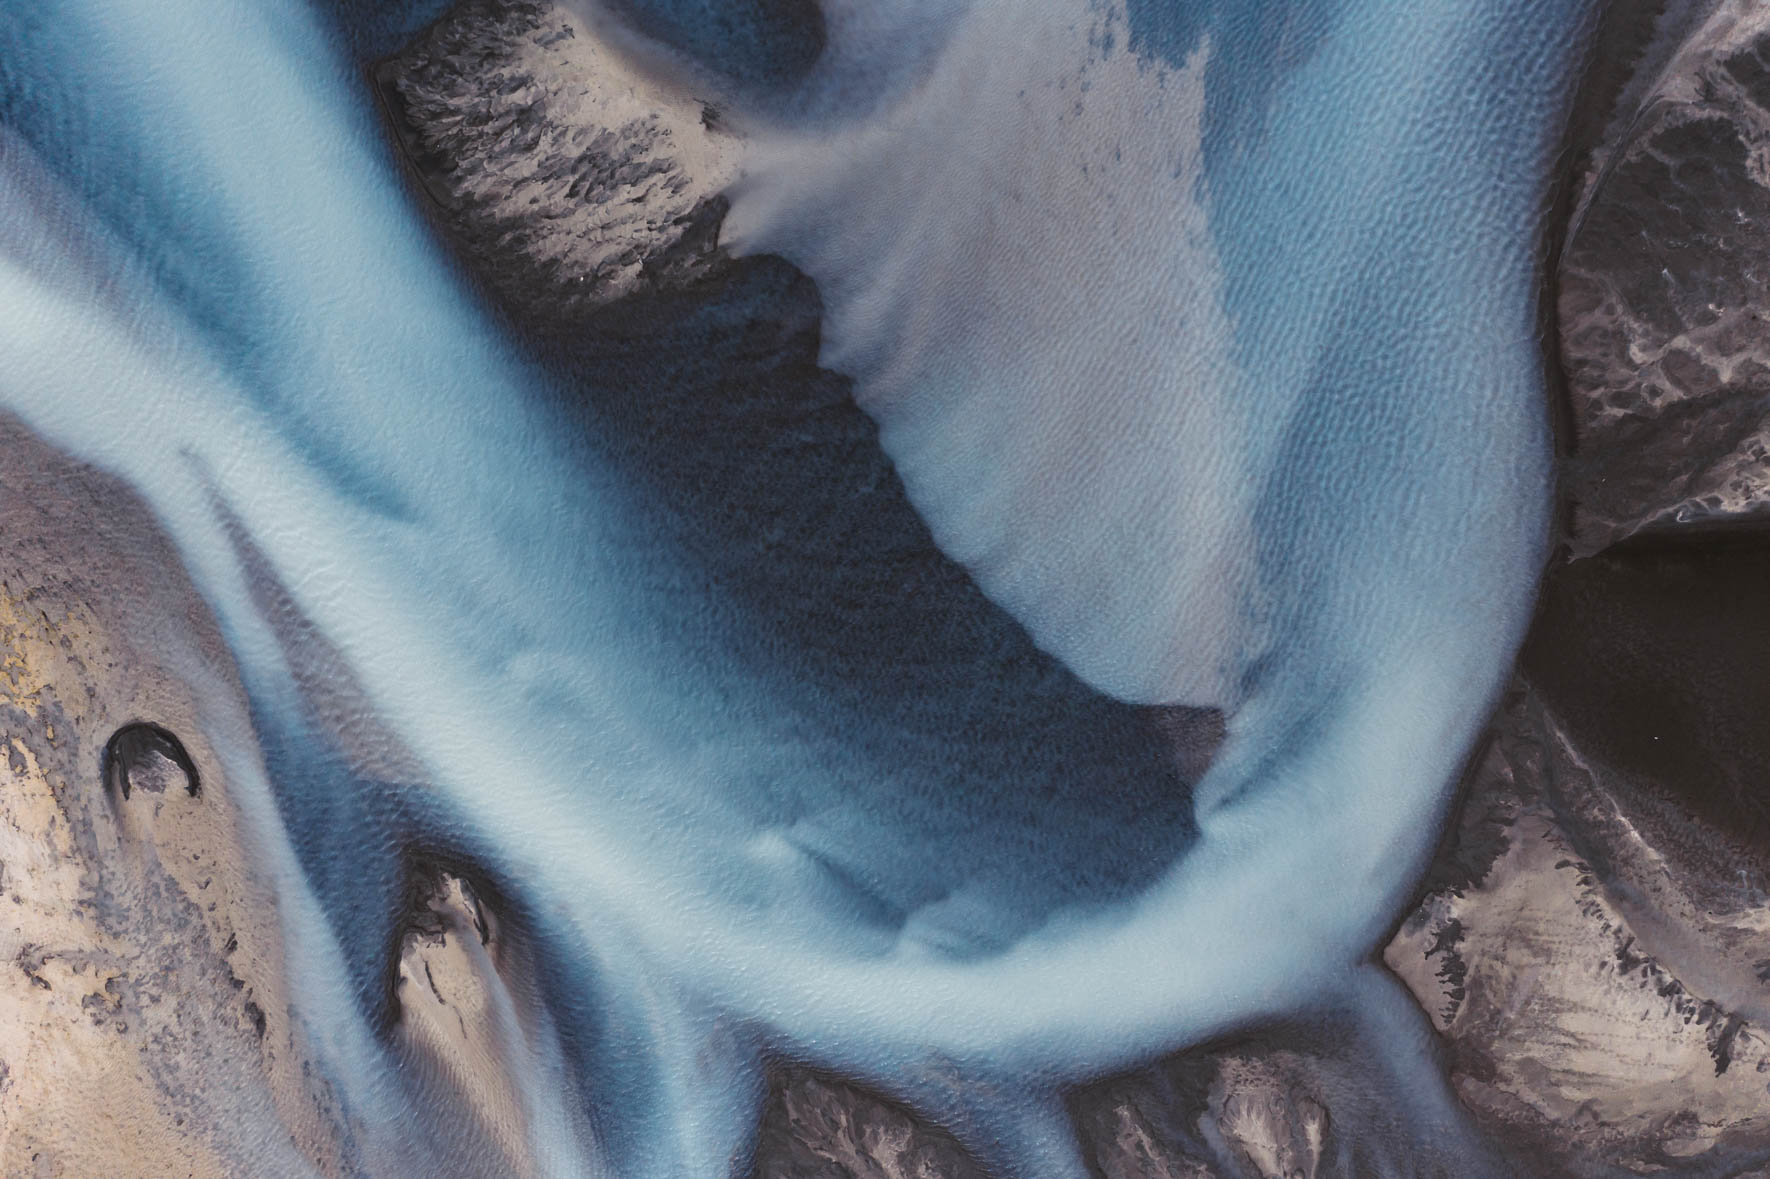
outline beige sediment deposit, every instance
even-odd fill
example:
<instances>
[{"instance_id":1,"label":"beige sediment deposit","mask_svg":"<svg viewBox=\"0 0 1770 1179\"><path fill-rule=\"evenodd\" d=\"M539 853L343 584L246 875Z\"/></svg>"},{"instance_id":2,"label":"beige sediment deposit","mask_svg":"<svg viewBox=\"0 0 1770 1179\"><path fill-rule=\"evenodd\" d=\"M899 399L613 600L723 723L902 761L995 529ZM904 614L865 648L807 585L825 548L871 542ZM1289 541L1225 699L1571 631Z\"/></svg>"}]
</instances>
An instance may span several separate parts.
<instances>
[{"instance_id":1,"label":"beige sediment deposit","mask_svg":"<svg viewBox=\"0 0 1770 1179\"><path fill-rule=\"evenodd\" d=\"M0 761L0 1173L9 1176L218 1176L342 1173L336 1110L310 1073L291 1017L276 902L256 864L237 802L208 735L249 733L243 693L219 635L171 549L139 501L115 480L59 457L10 420L0 420L0 707L5 755ZM202 792L136 790L127 802L105 791L99 769L103 744L119 726L144 719L177 733L200 771Z\"/></svg>"}]
</instances>

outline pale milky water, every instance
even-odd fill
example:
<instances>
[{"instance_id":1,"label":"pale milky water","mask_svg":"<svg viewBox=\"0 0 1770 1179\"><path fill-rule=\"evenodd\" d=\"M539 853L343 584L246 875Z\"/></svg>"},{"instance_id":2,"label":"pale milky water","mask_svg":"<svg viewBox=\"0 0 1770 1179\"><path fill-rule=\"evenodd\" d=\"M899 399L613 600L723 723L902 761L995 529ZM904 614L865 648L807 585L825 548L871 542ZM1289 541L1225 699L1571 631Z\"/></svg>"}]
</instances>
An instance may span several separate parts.
<instances>
[{"instance_id":1,"label":"pale milky water","mask_svg":"<svg viewBox=\"0 0 1770 1179\"><path fill-rule=\"evenodd\" d=\"M1112 898L1053 890L1015 911L1001 882L966 884L894 922L857 916L850 872L897 871L932 853L844 792L848 766L771 711L770 684L736 699L722 687L756 671L676 646L652 587L672 575L621 475L582 439L557 384L503 340L427 234L388 165L362 89L315 14L294 3L0 3L6 131L0 173L0 404L64 449L129 479L173 533L239 657L267 745L298 745L314 728L287 645L247 567L280 586L424 771L420 789L453 832L539 915L555 971L580 1002L554 1019L598 1028L519 1051L535 1155L560 1174L715 1174L752 1129L757 1054L767 1045L857 1075L977 1130L979 1150L1015 1173L1079 1174L1056 1086L1369 985L1360 967L1431 851L1455 773L1511 663L1545 551L1552 483L1537 324L1539 222L1589 15L1584 1L1205 3L1160 18L1085 3L829 4L824 58L778 94L729 98L741 142L726 239L736 252L783 255L817 283L824 305L822 365L846 375L936 542L1049 653L1100 694L1227 711L1229 741L1193 794L1192 832L1136 891ZM375 835L340 822L335 856L296 855L278 832L290 805L331 806L325 774L279 780L284 809L235 734L234 773L285 882L286 916L313 1028L349 1104L387 1116L403 1099L347 979L373 973L376 936L337 911ZM980 842L1011 839L957 779L919 783ZM566 1072L593 1092L594 1119L559 1096ZM779 816L786 795L814 801L808 828Z\"/></svg>"}]
</instances>

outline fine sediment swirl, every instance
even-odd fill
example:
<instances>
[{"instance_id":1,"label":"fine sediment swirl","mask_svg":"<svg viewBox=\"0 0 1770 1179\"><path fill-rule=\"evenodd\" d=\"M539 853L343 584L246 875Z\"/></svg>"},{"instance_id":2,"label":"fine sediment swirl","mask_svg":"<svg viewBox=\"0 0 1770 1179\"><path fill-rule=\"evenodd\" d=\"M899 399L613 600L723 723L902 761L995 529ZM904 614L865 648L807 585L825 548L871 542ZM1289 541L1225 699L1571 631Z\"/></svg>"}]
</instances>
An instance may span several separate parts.
<instances>
[{"instance_id":1,"label":"fine sediment swirl","mask_svg":"<svg viewBox=\"0 0 1770 1179\"><path fill-rule=\"evenodd\" d=\"M739 1171L779 1123L764 1107L784 1067L802 1092L853 1082L932 1123L996 1175L1087 1176L1071 1087L1165 1053L1303 1016L1339 1027L1364 1100L1392 1137L1357 1164L1375 1171L1504 1175L1516 1163L1470 1125L1433 1056L1426 1018L1374 959L1435 851L1458 777L1509 677L1551 548L1555 501L1545 294L1594 45L1667 36L1698 16L1573 0L1106 3L581 0L561 36L531 48L595 61L571 131L537 123L472 181L447 175L478 142L447 121L463 97L435 5L0 0L0 406L46 444L124 482L150 509L216 620L244 700L231 720L119 718L95 772L122 806L208 805L214 759L277 907L300 1024L244 1015L256 1038L284 1036L330 1104L263 1097L338 1153L267 1144L253 1171L701 1177ZM1271 1158L1320 1154L1326 1117L1308 1103ZM1259 1106L1219 1103L1237 1142L1261 1139ZM213 684L213 651L171 671Z\"/></svg>"}]
</instances>

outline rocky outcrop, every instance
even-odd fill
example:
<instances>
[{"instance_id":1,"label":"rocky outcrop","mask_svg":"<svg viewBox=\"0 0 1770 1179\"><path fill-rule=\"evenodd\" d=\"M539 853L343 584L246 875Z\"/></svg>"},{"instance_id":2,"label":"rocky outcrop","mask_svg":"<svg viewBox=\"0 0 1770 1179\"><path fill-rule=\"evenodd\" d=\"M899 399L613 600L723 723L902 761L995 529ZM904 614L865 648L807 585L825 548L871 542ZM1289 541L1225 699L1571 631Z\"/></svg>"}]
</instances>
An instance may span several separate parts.
<instances>
[{"instance_id":1,"label":"rocky outcrop","mask_svg":"<svg viewBox=\"0 0 1770 1179\"><path fill-rule=\"evenodd\" d=\"M719 194L736 176L736 154L714 108L661 87L595 39L565 9L534 0L505 4L468 0L376 73L377 87L415 183L432 203L443 231L470 262L476 279L526 323L558 323L627 294L689 280L711 266L725 199Z\"/></svg>"},{"instance_id":2,"label":"rocky outcrop","mask_svg":"<svg viewBox=\"0 0 1770 1179\"><path fill-rule=\"evenodd\" d=\"M1647 96L1620 143L1603 150L1573 218L1559 275L1560 352L1571 406L1575 452L1566 476L1573 514L1570 542L1575 555L1589 554L1636 532L1674 526L1731 524L1770 513L1770 245L1770 17L1760 5L1733 0L1687 45Z\"/></svg>"},{"instance_id":3,"label":"rocky outcrop","mask_svg":"<svg viewBox=\"0 0 1770 1179\"><path fill-rule=\"evenodd\" d=\"M1748 869L1718 846L1706 853L1666 846L1665 839L1701 838L1650 788L1631 782L1576 746L1540 692L1520 683L1501 714L1424 899L1387 948L1386 961L1412 990L1449 1046L1450 1073L1459 1094L1492 1135L1523 1146L1545 1175L1738 1174L1770 1163L1770 1040L1762 1020L1770 1000L1770 982L1751 975L1750 963L1770 957L1770 908Z\"/></svg>"},{"instance_id":4,"label":"rocky outcrop","mask_svg":"<svg viewBox=\"0 0 1770 1179\"><path fill-rule=\"evenodd\" d=\"M7 418L0 423L0 821L0 1174L11 1176L335 1176L350 1171L349 1134L322 1079L314 1073L290 999L277 902L215 740L250 739L250 722L231 658L170 545L136 497L112 479L55 455Z\"/></svg>"}]
</instances>

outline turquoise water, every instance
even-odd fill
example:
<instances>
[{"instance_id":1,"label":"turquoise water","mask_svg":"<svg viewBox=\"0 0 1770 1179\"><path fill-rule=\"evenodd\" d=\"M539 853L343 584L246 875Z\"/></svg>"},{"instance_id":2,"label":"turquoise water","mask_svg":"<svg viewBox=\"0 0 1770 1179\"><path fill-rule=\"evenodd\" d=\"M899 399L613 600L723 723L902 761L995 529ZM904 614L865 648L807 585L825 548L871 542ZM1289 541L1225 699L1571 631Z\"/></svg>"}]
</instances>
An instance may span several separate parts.
<instances>
[{"instance_id":1,"label":"turquoise water","mask_svg":"<svg viewBox=\"0 0 1770 1179\"><path fill-rule=\"evenodd\" d=\"M1258 4L826 4L815 51L779 25L786 7L635 4L591 15L664 40L665 77L715 93L746 146L724 238L741 260L719 292L659 303L618 349L589 339L545 357L483 308L398 181L357 64L418 20L391 10L247 2L0 3L0 403L63 449L126 477L158 512L223 624L254 702L255 732L216 735L290 900L285 917L335 1083L369 1123L393 1125L406 1094L381 1042L388 933L402 901L402 844L443 845L499 880L543 946L541 989L585 1105L531 1127L559 1174L714 1175L753 1130L760 1061L779 1051L860 1077L971 1131L972 1146L1011 1174L1080 1174L1057 1091L1068 1082L1370 987L1362 962L1424 867L1460 764L1511 664L1546 552L1553 486L1537 303L1542 222L1592 6L1587 0ZM323 703L347 686L420 769L392 775L351 758ZM1203 777L1173 751L1173 719L1220 715L1228 737ZM784 316L812 324L759 358L743 333Z\"/></svg>"}]
</instances>

